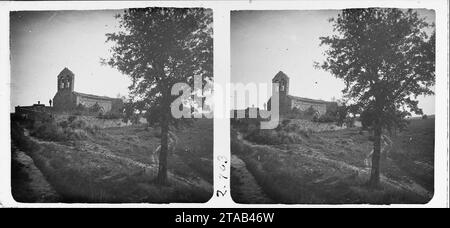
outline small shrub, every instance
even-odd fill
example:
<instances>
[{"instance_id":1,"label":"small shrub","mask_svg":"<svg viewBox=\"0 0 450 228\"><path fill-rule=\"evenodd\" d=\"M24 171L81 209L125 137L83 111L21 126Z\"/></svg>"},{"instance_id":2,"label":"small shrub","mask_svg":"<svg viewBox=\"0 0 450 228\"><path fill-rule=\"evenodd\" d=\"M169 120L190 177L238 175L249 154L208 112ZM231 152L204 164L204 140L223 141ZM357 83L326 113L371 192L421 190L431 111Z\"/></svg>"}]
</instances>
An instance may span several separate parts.
<instances>
[{"instance_id":1,"label":"small shrub","mask_svg":"<svg viewBox=\"0 0 450 228\"><path fill-rule=\"evenodd\" d=\"M103 108L97 103L95 103L95 104L88 108L89 112L93 113L97 113L102 112Z\"/></svg>"},{"instance_id":2,"label":"small shrub","mask_svg":"<svg viewBox=\"0 0 450 228\"><path fill-rule=\"evenodd\" d=\"M324 115L318 116L314 116L313 121L316 122L325 123L338 122L338 117L337 112L333 111L327 111Z\"/></svg>"},{"instance_id":3,"label":"small shrub","mask_svg":"<svg viewBox=\"0 0 450 228\"><path fill-rule=\"evenodd\" d=\"M290 119L285 119L283 120L282 121L282 125L284 126L288 125L291 121Z\"/></svg>"},{"instance_id":4,"label":"small shrub","mask_svg":"<svg viewBox=\"0 0 450 228\"><path fill-rule=\"evenodd\" d=\"M64 131L65 137L71 140L79 140L86 139L88 137L87 132L81 129L72 129L68 128Z\"/></svg>"},{"instance_id":5,"label":"small shrub","mask_svg":"<svg viewBox=\"0 0 450 228\"><path fill-rule=\"evenodd\" d=\"M50 141L57 141L80 140L88 138L88 133L95 134L98 130L97 128L89 126L84 120L78 119L74 115L65 120L57 123L53 120L48 122L36 121L32 126L30 130L30 134L35 137L45 140Z\"/></svg>"},{"instance_id":6,"label":"small shrub","mask_svg":"<svg viewBox=\"0 0 450 228\"><path fill-rule=\"evenodd\" d=\"M258 144L274 145L289 144L294 144L302 142L302 136L304 136L305 135L300 135L295 132L288 132L283 130L279 131L273 130L257 130L259 131L254 131L247 135L245 138L250 141L254 142Z\"/></svg>"},{"instance_id":7,"label":"small shrub","mask_svg":"<svg viewBox=\"0 0 450 228\"><path fill-rule=\"evenodd\" d=\"M316 122L326 123L335 122L337 121L337 118L333 116L325 115L323 115L316 119Z\"/></svg>"},{"instance_id":8,"label":"small shrub","mask_svg":"<svg viewBox=\"0 0 450 228\"><path fill-rule=\"evenodd\" d=\"M354 118L347 118L345 121L346 126L349 127L354 127L354 121L355 123Z\"/></svg>"},{"instance_id":9,"label":"small shrub","mask_svg":"<svg viewBox=\"0 0 450 228\"><path fill-rule=\"evenodd\" d=\"M12 143L13 143L19 148L24 151L31 151L33 147L32 143L30 141L24 134L24 129L16 122L11 121L11 137Z\"/></svg>"},{"instance_id":10,"label":"small shrub","mask_svg":"<svg viewBox=\"0 0 450 228\"><path fill-rule=\"evenodd\" d=\"M68 120L68 122L72 123L77 117L73 115L69 116L67 120Z\"/></svg>"},{"instance_id":11,"label":"small shrub","mask_svg":"<svg viewBox=\"0 0 450 228\"><path fill-rule=\"evenodd\" d=\"M62 141L67 140L67 138L63 131L61 127L60 127L54 122L48 123L44 123L36 122L31 133L32 136L46 140L53 141Z\"/></svg>"},{"instance_id":12,"label":"small shrub","mask_svg":"<svg viewBox=\"0 0 450 228\"><path fill-rule=\"evenodd\" d=\"M71 122L69 125L70 128L77 129L82 129L86 128L87 124L85 121L81 120L78 120Z\"/></svg>"},{"instance_id":13,"label":"small shrub","mask_svg":"<svg viewBox=\"0 0 450 228\"><path fill-rule=\"evenodd\" d=\"M82 112L86 110L86 107L82 104L80 102L80 105L79 103L75 109L77 111L81 113Z\"/></svg>"},{"instance_id":14,"label":"small shrub","mask_svg":"<svg viewBox=\"0 0 450 228\"><path fill-rule=\"evenodd\" d=\"M102 115L99 115L99 118L104 119L119 119L123 117L120 113L108 112Z\"/></svg>"},{"instance_id":15,"label":"small shrub","mask_svg":"<svg viewBox=\"0 0 450 228\"><path fill-rule=\"evenodd\" d=\"M63 128L63 129L68 127L69 126L69 122L65 120L63 121L62 121L59 123L58 124L59 126Z\"/></svg>"},{"instance_id":16,"label":"small shrub","mask_svg":"<svg viewBox=\"0 0 450 228\"><path fill-rule=\"evenodd\" d=\"M314 106L310 106L309 108L305 110L305 115L309 117L313 117L316 116L317 110L312 107Z\"/></svg>"}]
</instances>

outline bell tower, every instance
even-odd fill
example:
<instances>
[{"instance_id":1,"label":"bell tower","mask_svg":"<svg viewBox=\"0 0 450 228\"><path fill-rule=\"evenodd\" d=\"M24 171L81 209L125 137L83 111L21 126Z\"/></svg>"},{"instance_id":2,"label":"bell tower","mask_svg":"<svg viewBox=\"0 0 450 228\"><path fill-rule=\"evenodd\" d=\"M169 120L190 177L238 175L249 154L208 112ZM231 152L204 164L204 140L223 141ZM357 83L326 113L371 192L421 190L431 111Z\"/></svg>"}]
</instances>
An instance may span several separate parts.
<instances>
[{"instance_id":1,"label":"bell tower","mask_svg":"<svg viewBox=\"0 0 450 228\"><path fill-rule=\"evenodd\" d=\"M274 76L273 80L272 78L272 83L278 83L278 90L280 97L289 95L289 78L284 72L280 71Z\"/></svg>"},{"instance_id":2,"label":"bell tower","mask_svg":"<svg viewBox=\"0 0 450 228\"><path fill-rule=\"evenodd\" d=\"M57 91L60 92L66 91L71 92L75 91L74 90L74 75L72 71L71 71L66 67L58 74L57 79Z\"/></svg>"},{"instance_id":3,"label":"bell tower","mask_svg":"<svg viewBox=\"0 0 450 228\"><path fill-rule=\"evenodd\" d=\"M278 87L276 87L277 91L279 94L279 107L280 115L282 115L290 111L290 99L288 98L289 92L289 78L284 72L280 71L274 76L273 80L272 78L272 83L278 83Z\"/></svg>"}]
</instances>

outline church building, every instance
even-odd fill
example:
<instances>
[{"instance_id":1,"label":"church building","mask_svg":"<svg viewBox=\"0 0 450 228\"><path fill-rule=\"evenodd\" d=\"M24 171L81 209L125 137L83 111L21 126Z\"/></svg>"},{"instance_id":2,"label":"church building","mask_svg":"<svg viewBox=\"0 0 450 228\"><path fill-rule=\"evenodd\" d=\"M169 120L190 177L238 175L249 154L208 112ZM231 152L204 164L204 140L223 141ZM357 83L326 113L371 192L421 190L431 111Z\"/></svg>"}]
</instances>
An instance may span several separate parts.
<instances>
[{"instance_id":1,"label":"church building","mask_svg":"<svg viewBox=\"0 0 450 228\"><path fill-rule=\"evenodd\" d=\"M289 78L284 72L280 71L272 78L272 83L278 83L277 89L279 93L279 105L280 115L286 114L293 109L296 108L301 111L304 111L311 107L316 110L319 116L325 114L328 109L337 108L337 102L331 102L320 100L301 97L293 96L289 94ZM267 105L270 110L270 98Z\"/></svg>"},{"instance_id":2,"label":"church building","mask_svg":"<svg viewBox=\"0 0 450 228\"><path fill-rule=\"evenodd\" d=\"M122 99L118 98L112 98L104 96L100 96L76 92L74 90L74 83L75 77L74 73L67 68L64 68L57 77L57 92L53 99L53 108L57 111L71 111L81 105L86 108L93 107L91 106L98 105L100 108L100 112L105 113L122 113L123 107L123 103Z\"/></svg>"}]
</instances>

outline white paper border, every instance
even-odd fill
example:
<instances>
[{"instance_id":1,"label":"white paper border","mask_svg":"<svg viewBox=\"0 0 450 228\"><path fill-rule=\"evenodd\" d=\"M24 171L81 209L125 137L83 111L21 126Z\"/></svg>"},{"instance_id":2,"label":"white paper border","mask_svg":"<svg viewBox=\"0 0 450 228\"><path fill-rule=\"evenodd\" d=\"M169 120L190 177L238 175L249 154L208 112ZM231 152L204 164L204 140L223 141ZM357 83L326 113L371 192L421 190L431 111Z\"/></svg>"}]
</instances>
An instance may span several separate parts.
<instances>
[{"instance_id":1,"label":"white paper border","mask_svg":"<svg viewBox=\"0 0 450 228\"><path fill-rule=\"evenodd\" d=\"M0 108L0 118L2 122L0 133L0 144L2 149L0 155L0 206L7 207L166 207L170 208L241 207L249 208L312 207L448 207L449 203L448 174L448 104L449 80L448 75L449 69L448 46L448 1L442 0L420 1L405 0L399 1L354 1L337 0L333 1L177 1L165 2L155 1L149 2L143 1L111 2L107 1L89 2L0 2L0 100L2 104ZM9 127L10 81L9 40L9 12L24 10L83 10L122 9L134 7L155 7L153 6L170 7L203 7L213 9L214 25L214 80L224 88L230 77L230 10L310 10L379 7L406 8L421 8L434 9L436 13L436 101L435 142L435 189L433 199L427 204L365 205L356 204L336 205L311 205L301 204L295 205L273 204L236 204L231 199L228 185L228 197L218 197L214 194L213 198L206 203L181 203L161 204L139 203L113 204L89 204L77 203L73 204L59 203L19 203L14 201L11 195L10 176L10 131ZM214 190L223 187L218 184L224 182L218 178L218 162L216 158L221 155L230 158L230 124L228 119L214 118ZM229 161L227 167L228 177L230 168ZM216 105L220 105L222 101L216 100Z\"/></svg>"}]
</instances>

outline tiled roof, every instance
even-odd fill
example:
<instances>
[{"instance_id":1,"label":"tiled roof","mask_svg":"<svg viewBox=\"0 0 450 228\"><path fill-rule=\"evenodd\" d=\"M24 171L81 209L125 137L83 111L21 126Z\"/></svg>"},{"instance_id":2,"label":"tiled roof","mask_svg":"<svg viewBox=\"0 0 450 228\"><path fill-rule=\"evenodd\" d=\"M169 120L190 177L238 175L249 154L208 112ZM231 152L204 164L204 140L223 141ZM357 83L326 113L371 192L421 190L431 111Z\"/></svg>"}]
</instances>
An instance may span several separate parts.
<instances>
[{"instance_id":1,"label":"tiled roof","mask_svg":"<svg viewBox=\"0 0 450 228\"><path fill-rule=\"evenodd\" d=\"M306 102L315 103L321 103L325 104L330 102L328 102L323 100L312 99L308 98L300 97L289 95L286 96L292 99L297 100L298 100Z\"/></svg>"},{"instance_id":2,"label":"tiled roof","mask_svg":"<svg viewBox=\"0 0 450 228\"><path fill-rule=\"evenodd\" d=\"M119 98L112 98L105 96L101 96L89 94L77 92L74 91L73 93L76 95L84 97L86 97L94 99L110 100L121 99Z\"/></svg>"}]
</instances>

